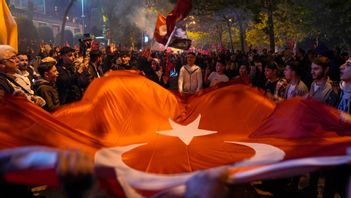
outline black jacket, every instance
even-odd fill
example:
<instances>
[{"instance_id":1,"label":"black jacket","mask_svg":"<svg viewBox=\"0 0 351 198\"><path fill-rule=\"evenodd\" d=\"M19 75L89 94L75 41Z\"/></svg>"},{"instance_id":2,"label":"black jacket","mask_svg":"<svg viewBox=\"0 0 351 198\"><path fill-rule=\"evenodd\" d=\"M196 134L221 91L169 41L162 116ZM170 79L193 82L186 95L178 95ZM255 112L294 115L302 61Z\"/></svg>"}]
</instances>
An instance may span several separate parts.
<instances>
[{"instance_id":1,"label":"black jacket","mask_svg":"<svg viewBox=\"0 0 351 198\"><path fill-rule=\"evenodd\" d=\"M58 92L54 85L43 79L40 79L35 83L34 87L37 95L42 97L46 102L46 104L43 108L46 110L50 112L56 110L60 105L59 93Z\"/></svg>"},{"instance_id":2,"label":"black jacket","mask_svg":"<svg viewBox=\"0 0 351 198\"><path fill-rule=\"evenodd\" d=\"M94 79L104 76L103 75L103 73L100 67L96 68L92 63L89 63L88 69L86 70L80 75L79 80L80 87L81 87L83 91L83 93Z\"/></svg>"},{"instance_id":3,"label":"black jacket","mask_svg":"<svg viewBox=\"0 0 351 198\"><path fill-rule=\"evenodd\" d=\"M57 67L59 74L56 84L60 99L61 104L67 104L81 99L82 95L81 89L80 89L78 81L79 77L77 73L73 70L73 66L64 66L63 64L59 64Z\"/></svg>"},{"instance_id":4,"label":"black jacket","mask_svg":"<svg viewBox=\"0 0 351 198\"><path fill-rule=\"evenodd\" d=\"M5 93L6 94L12 95L13 94L15 90L14 89L8 81L7 78L11 78L9 77L5 74L0 72L0 90L3 90Z\"/></svg>"}]
</instances>

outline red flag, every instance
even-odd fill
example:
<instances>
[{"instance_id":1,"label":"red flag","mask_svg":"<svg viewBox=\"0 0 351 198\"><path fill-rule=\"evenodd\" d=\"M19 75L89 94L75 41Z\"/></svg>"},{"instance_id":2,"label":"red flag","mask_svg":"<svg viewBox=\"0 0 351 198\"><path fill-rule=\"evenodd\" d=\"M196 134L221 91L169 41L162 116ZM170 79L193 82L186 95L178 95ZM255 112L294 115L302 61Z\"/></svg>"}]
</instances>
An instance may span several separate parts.
<instances>
[{"instance_id":1,"label":"red flag","mask_svg":"<svg viewBox=\"0 0 351 198\"><path fill-rule=\"evenodd\" d=\"M310 160L300 158L310 158L323 157L316 166L346 163L337 159L338 155L350 161L346 154L346 149L351 146L351 137L343 137L338 134L350 134L351 122L342 121L337 111L315 101L296 99L285 102L277 106L253 88L241 85L233 85L210 91L205 91L189 98L185 101L144 77L128 71L110 72L106 77L94 80L88 89L82 101L66 106L56 112L52 116L25 100L4 97L0 106L0 138L2 148L26 145L42 145L50 147L63 148L67 147L80 148L95 156L97 166L112 167L115 174L102 174L107 183L121 183L124 189L129 187L144 195L151 195L160 191L183 184L198 170L204 170L228 164L232 174L233 182L238 181L245 182L269 177L278 172L278 176L285 176L291 172L285 170L303 171L307 170L295 168L309 165ZM15 116L17 124L11 124ZM18 181L22 178L15 177Z\"/></svg>"},{"instance_id":2,"label":"red flag","mask_svg":"<svg viewBox=\"0 0 351 198\"><path fill-rule=\"evenodd\" d=\"M177 3L175 7L167 16L167 18L163 16L163 15L159 13L157 19L154 33L154 37L156 41L164 45L166 45L169 38L173 31L175 27L176 23L184 19L190 12L192 8L192 0L177 0Z\"/></svg>"},{"instance_id":3,"label":"red flag","mask_svg":"<svg viewBox=\"0 0 351 198\"><path fill-rule=\"evenodd\" d=\"M155 27L154 33L154 37L157 42L160 43L166 46L167 40L165 37L167 34L166 17L159 13L158 16Z\"/></svg>"},{"instance_id":4,"label":"red flag","mask_svg":"<svg viewBox=\"0 0 351 198\"><path fill-rule=\"evenodd\" d=\"M167 34L166 38L169 38L173 31L177 22L182 20L187 17L190 12L192 8L192 0L177 0L176 6L175 7L167 16L166 22L167 24Z\"/></svg>"}]
</instances>

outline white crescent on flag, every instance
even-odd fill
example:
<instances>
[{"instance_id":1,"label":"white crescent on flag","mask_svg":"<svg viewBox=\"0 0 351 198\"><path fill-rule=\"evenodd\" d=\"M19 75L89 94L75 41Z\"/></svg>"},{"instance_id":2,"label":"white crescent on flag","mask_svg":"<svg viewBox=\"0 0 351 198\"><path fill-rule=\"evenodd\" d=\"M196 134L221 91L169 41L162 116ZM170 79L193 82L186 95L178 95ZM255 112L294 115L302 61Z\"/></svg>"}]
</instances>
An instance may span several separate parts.
<instances>
[{"instance_id":1,"label":"white crescent on flag","mask_svg":"<svg viewBox=\"0 0 351 198\"><path fill-rule=\"evenodd\" d=\"M129 185L137 189L152 190L164 189L169 188L183 184L192 176L199 171L195 171L190 173L175 174L171 175L148 173L131 168L123 161L122 156L125 153L139 147L148 144L146 143L142 144L136 144L123 147L105 148L98 151L95 156L95 163L99 166L103 166L114 167L118 176L122 176ZM232 141L228 141L225 143L237 144L249 147L253 149L256 153L250 158L236 163L231 166L235 167L246 166L250 165L274 163L284 159L285 153L280 149L271 145L256 143L236 142ZM200 129L198 127L200 122L201 116L198 116L193 122L185 126L177 124L175 121L169 120L173 129L168 131L158 132L163 135L177 137L185 144L188 146L194 137L199 137L218 133L216 132Z\"/></svg>"}]
</instances>

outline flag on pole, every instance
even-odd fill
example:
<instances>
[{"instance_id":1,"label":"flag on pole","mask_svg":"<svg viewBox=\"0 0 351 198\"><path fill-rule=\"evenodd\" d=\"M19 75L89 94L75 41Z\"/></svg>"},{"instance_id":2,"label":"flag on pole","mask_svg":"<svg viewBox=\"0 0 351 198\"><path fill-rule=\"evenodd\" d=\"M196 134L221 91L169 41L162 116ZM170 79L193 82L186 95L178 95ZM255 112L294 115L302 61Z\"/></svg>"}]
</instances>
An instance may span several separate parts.
<instances>
[{"instance_id":1,"label":"flag on pole","mask_svg":"<svg viewBox=\"0 0 351 198\"><path fill-rule=\"evenodd\" d=\"M313 166L315 170L321 167L349 163L351 159L346 150L351 146L351 121L337 110L315 101L296 98L277 105L265 97L258 90L242 85L232 85L213 90L206 90L183 101L176 95L144 77L128 71L109 72L104 78L97 79L92 82L81 101L64 107L52 114L47 113L24 99L7 96L0 100L0 148L5 149L24 146L42 146L59 149L76 148L95 156L96 167L112 168L112 173L100 172L95 173L109 183L111 189L123 188L123 193L134 191L146 196L151 196L161 191L185 184L188 179L199 171L227 165L231 173L230 182L245 182L276 177L291 176L291 172L299 175ZM16 170L7 170L4 177L10 181L40 184L54 183L54 174L47 174L39 181L28 173L39 174L45 164L47 169L56 160L50 155L45 155L39 150L40 157L36 158L33 150L28 150L34 154L28 155L29 160L16 160ZM26 174L14 174L22 172L27 170ZM14 163L8 160L4 163ZM12 122L16 117L16 124Z\"/></svg>"},{"instance_id":2,"label":"flag on pole","mask_svg":"<svg viewBox=\"0 0 351 198\"><path fill-rule=\"evenodd\" d=\"M167 28L166 21L166 17L164 16L160 13L158 13L158 17L156 23L154 33L154 39L159 43L166 45L167 41L168 40L164 37L167 35Z\"/></svg>"},{"instance_id":3,"label":"flag on pole","mask_svg":"<svg viewBox=\"0 0 351 198\"><path fill-rule=\"evenodd\" d=\"M154 36L155 40L159 43L163 44L167 47L172 47L180 49L185 49L185 50L189 49L192 41L186 38L188 37L178 36L179 32L185 31L185 26L180 24L180 28L175 25L179 26L179 22L188 16L192 8L192 0L178 0L175 7L166 17L159 13L158 16L155 27Z\"/></svg>"},{"instance_id":4,"label":"flag on pole","mask_svg":"<svg viewBox=\"0 0 351 198\"><path fill-rule=\"evenodd\" d=\"M0 11L0 44L4 44L9 45L18 50L18 36L17 25L9 9L5 0L1 0Z\"/></svg>"},{"instance_id":5,"label":"flag on pole","mask_svg":"<svg viewBox=\"0 0 351 198\"><path fill-rule=\"evenodd\" d=\"M167 33L166 37L169 38L169 37L173 31L176 25L176 23L182 20L187 17L190 12L192 8L192 0L177 0L177 2L175 8L168 14L166 19L167 27Z\"/></svg>"},{"instance_id":6,"label":"flag on pole","mask_svg":"<svg viewBox=\"0 0 351 198\"><path fill-rule=\"evenodd\" d=\"M173 31L174 31L170 38L169 37L169 42L167 47L171 47L184 50L188 50L190 48L192 41L189 39L188 38L186 31L186 27L184 23L180 22L178 22L176 26Z\"/></svg>"}]
</instances>

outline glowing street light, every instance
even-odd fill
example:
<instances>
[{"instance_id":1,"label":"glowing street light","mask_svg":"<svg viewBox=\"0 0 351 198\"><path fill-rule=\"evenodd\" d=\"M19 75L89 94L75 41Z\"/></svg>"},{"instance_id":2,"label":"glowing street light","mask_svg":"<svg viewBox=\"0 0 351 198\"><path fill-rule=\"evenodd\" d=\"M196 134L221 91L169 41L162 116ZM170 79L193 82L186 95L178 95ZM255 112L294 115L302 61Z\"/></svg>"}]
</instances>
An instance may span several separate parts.
<instances>
[{"instance_id":1,"label":"glowing street light","mask_svg":"<svg viewBox=\"0 0 351 198\"><path fill-rule=\"evenodd\" d=\"M81 0L81 9L82 15L81 14L82 19L83 27L82 31L83 29L83 35L85 32L85 25L86 27L85 23L85 19L84 6L84 0Z\"/></svg>"}]
</instances>

